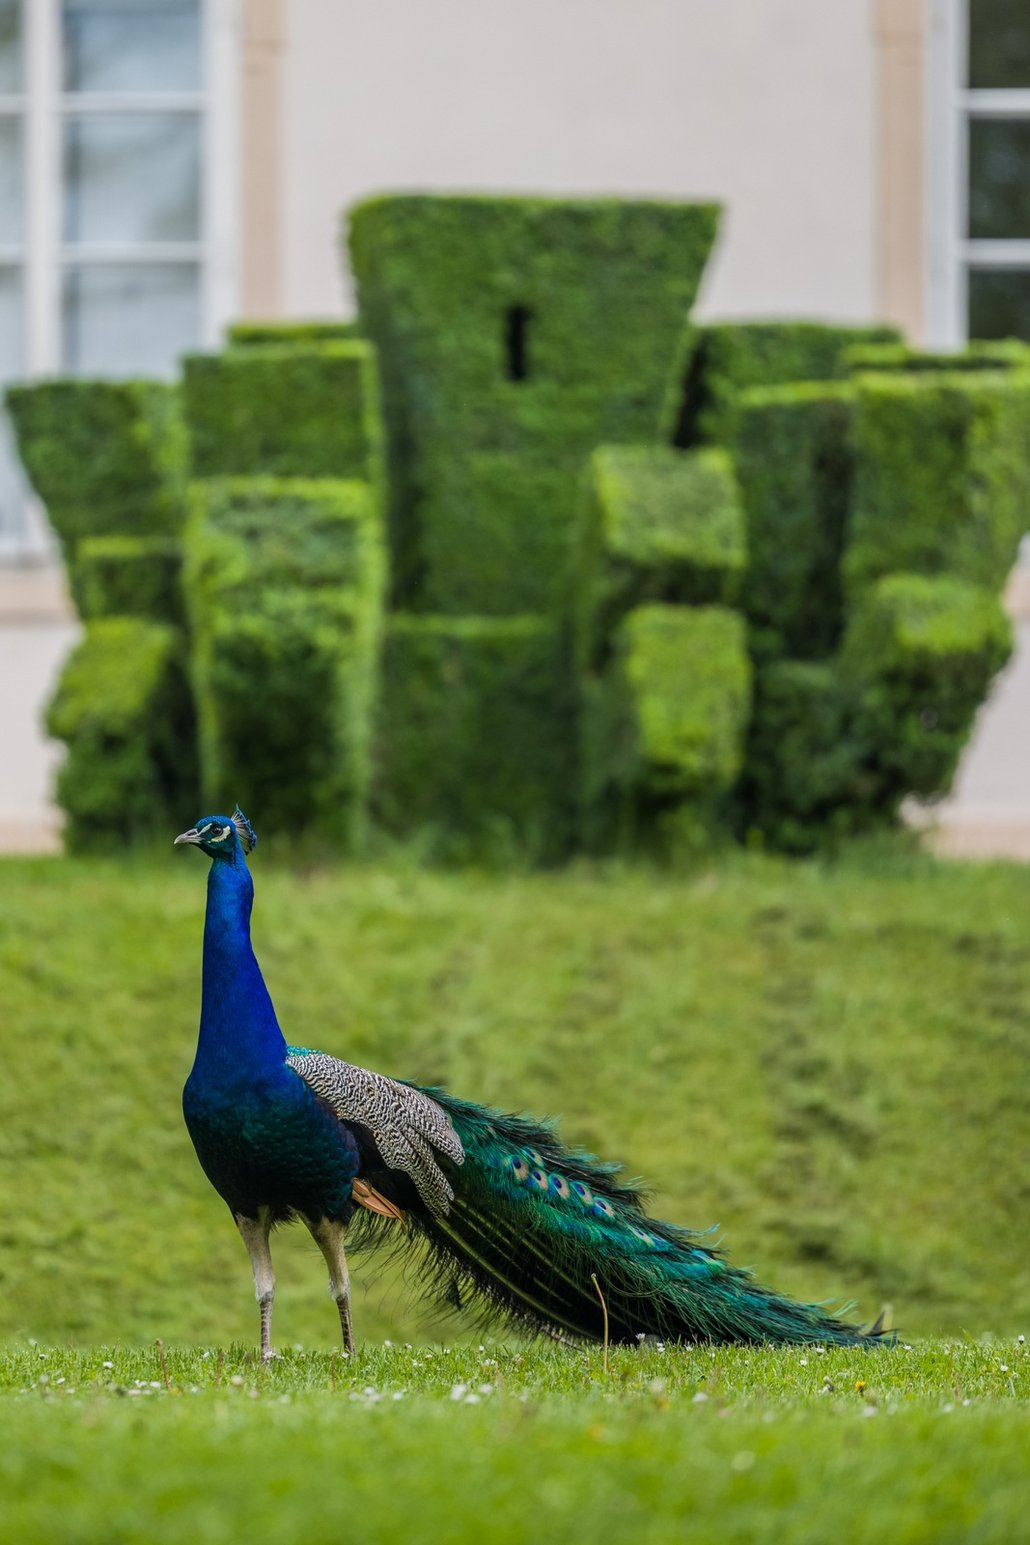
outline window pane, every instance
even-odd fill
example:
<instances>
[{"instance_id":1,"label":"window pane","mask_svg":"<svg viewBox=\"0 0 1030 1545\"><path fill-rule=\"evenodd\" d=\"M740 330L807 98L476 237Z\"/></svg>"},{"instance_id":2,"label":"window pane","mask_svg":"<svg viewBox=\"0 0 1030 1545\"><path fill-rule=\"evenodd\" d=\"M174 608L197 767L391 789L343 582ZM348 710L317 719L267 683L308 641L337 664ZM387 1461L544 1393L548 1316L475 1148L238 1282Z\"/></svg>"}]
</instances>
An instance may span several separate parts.
<instances>
[{"instance_id":1,"label":"window pane","mask_svg":"<svg viewBox=\"0 0 1030 1545\"><path fill-rule=\"evenodd\" d=\"M0 268L0 383L16 379L22 372L22 334L21 271L17 268L6 266Z\"/></svg>"},{"instance_id":2,"label":"window pane","mask_svg":"<svg viewBox=\"0 0 1030 1545\"><path fill-rule=\"evenodd\" d=\"M8 539L21 535L24 528L25 509L28 490L15 447L13 433L6 415L0 405L0 538Z\"/></svg>"},{"instance_id":3,"label":"window pane","mask_svg":"<svg viewBox=\"0 0 1030 1545\"><path fill-rule=\"evenodd\" d=\"M1015 337L1030 341L1030 270L1004 269L974 270L969 273L969 336L975 339L995 339Z\"/></svg>"},{"instance_id":4,"label":"window pane","mask_svg":"<svg viewBox=\"0 0 1030 1545\"><path fill-rule=\"evenodd\" d=\"M21 91L21 49L20 0L0 0L0 93L15 93Z\"/></svg>"},{"instance_id":5,"label":"window pane","mask_svg":"<svg viewBox=\"0 0 1030 1545\"><path fill-rule=\"evenodd\" d=\"M18 118L0 118L0 245L14 245L22 240L22 176L21 123Z\"/></svg>"},{"instance_id":6,"label":"window pane","mask_svg":"<svg viewBox=\"0 0 1030 1545\"><path fill-rule=\"evenodd\" d=\"M197 347L200 340L199 270L195 264L99 264L68 269L64 275L62 301L62 348L64 369L74 373L87 375L172 377L181 353Z\"/></svg>"},{"instance_id":7,"label":"window pane","mask_svg":"<svg viewBox=\"0 0 1030 1545\"><path fill-rule=\"evenodd\" d=\"M17 378L22 370L21 272L14 267L0 267L0 383ZM21 531L26 493L24 483L7 420L0 401L0 536L9 537Z\"/></svg>"},{"instance_id":8,"label":"window pane","mask_svg":"<svg viewBox=\"0 0 1030 1545\"><path fill-rule=\"evenodd\" d=\"M974 238L1030 238L1030 120L975 119L970 121L969 158L969 235Z\"/></svg>"},{"instance_id":9,"label":"window pane","mask_svg":"<svg viewBox=\"0 0 1030 1545\"><path fill-rule=\"evenodd\" d=\"M64 87L68 92L167 91L199 90L201 85L199 0L62 0Z\"/></svg>"},{"instance_id":10,"label":"window pane","mask_svg":"<svg viewBox=\"0 0 1030 1545\"><path fill-rule=\"evenodd\" d=\"M72 243L137 242L198 239L200 220L199 122L195 114L129 114L72 119L65 124L64 166L65 240Z\"/></svg>"},{"instance_id":11,"label":"window pane","mask_svg":"<svg viewBox=\"0 0 1030 1545\"><path fill-rule=\"evenodd\" d=\"M1030 87L1030 10L1022 0L970 0L969 25L970 56L969 63L969 85L973 88L1013 88Z\"/></svg>"}]
</instances>

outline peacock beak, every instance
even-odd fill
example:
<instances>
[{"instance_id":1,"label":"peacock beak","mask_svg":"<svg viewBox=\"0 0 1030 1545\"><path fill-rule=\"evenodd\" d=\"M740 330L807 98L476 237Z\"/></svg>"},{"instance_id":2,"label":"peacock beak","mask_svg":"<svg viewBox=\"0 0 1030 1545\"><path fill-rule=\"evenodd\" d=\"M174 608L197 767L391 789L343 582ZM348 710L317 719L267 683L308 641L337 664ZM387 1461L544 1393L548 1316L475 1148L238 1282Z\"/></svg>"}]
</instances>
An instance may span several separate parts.
<instances>
[{"instance_id":1,"label":"peacock beak","mask_svg":"<svg viewBox=\"0 0 1030 1545\"><path fill-rule=\"evenodd\" d=\"M178 835L174 840L173 845L180 845L193 844L198 845L203 841L200 833L195 827Z\"/></svg>"}]
</instances>

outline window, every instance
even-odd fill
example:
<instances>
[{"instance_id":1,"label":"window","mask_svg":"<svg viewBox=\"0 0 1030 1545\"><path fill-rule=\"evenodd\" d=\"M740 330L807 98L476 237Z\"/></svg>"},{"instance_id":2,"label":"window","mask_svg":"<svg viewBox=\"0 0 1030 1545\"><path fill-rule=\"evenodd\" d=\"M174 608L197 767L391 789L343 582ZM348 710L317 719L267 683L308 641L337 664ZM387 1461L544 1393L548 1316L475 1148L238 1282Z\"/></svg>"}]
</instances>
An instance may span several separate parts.
<instances>
[{"instance_id":1,"label":"window","mask_svg":"<svg viewBox=\"0 0 1030 1545\"><path fill-rule=\"evenodd\" d=\"M183 351L216 343L235 302L235 140L238 0L0 0L0 383L52 373L171 378ZM0 423L0 551L25 551L45 539L38 521L34 524L6 431Z\"/></svg>"},{"instance_id":2,"label":"window","mask_svg":"<svg viewBox=\"0 0 1030 1545\"><path fill-rule=\"evenodd\" d=\"M24 367L23 269L24 265L24 179L23 42L21 0L0 0L0 392L5 382L18 378ZM19 522L24 490L10 442L9 430L0 411L0 535Z\"/></svg>"},{"instance_id":3,"label":"window","mask_svg":"<svg viewBox=\"0 0 1030 1545\"><path fill-rule=\"evenodd\" d=\"M933 0L931 52L929 333L931 342L943 347L958 347L969 338L1030 337L1030 5L1007 0Z\"/></svg>"}]
</instances>

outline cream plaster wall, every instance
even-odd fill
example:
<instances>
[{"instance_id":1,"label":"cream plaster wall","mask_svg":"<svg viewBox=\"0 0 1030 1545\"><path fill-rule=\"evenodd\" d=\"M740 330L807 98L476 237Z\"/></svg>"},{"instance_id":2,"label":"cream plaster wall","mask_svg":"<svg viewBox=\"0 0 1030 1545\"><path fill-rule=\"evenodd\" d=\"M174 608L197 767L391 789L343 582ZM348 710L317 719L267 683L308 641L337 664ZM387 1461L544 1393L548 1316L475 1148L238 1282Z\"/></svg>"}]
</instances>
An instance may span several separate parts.
<instances>
[{"instance_id":1,"label":"cream plaster wall","mask_svg":"<svg viewBox=\"0 0 1030 1545\"><path fill-rule=\"evenodd\" d=\"M872 0L518 0L282 0L282 195L280 312L289 316L333 314L352 307L338 264L336 235L339 210L369 193L384 190L496 190L718 198L726 207L725 229L698 308L702 316L795 315L861 320L875 317L878 291L876 41Z\"/></svg>"}]
</instances>

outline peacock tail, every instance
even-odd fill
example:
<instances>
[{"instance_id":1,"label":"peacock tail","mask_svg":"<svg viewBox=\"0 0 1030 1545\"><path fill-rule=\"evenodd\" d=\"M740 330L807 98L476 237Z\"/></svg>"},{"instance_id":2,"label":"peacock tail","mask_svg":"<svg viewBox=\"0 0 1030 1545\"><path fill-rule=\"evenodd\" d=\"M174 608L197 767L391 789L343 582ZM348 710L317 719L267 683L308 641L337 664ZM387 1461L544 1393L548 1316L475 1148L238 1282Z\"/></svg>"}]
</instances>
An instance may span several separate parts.
<instances>
[{"instance_id":1,"label":"peacock tail","mask_svg":"<svg viewBox=\"0 0 1030 1545\"><path fill-rule=\"evenodd\" d=\"M796 1302L757 1283L749 1271L729 1265L707 1235L649 1217L639 1188L621 1178L621 1168L561 1142L551 1125L479 1106L434 1088L417 1090L441 1107L465 1151L462 1165L440 1159L454 1193L448 1209L434 1212L410 1191L406 1198L405 1248L418 1256L423 1272L451 1307L479 1307L483 1314L577 1339L601 1339L606 1331L611 1342L631 1343L645 1337L691 1342L882 1344L885 1335L879 1323L867 1333L816 1306ZM384 1219L363 1211L353 1221L350 1238L360 1245L383 1243Z\"/></svg>"}]
</instances>

